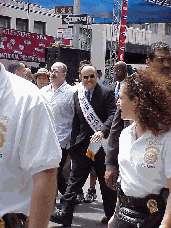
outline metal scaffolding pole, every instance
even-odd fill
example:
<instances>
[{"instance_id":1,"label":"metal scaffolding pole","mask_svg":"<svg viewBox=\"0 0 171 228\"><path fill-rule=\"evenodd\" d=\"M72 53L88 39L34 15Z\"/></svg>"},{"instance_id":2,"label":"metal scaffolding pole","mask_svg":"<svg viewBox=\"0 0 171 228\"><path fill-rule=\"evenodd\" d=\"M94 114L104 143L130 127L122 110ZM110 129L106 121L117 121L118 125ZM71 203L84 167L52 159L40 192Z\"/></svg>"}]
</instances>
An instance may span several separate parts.
<instances>
[{"instance_id":1,"label":"metal scaffolding pole","mask_svg":"<svg viewBox=\"0 0 171 228\"><path fill-rule=\"evenodd\" d=\"M79 24L74 24L73 27L73 47L77 49L79 49ZM74 14L80 14L80 0L74 0Z\"/></svg>"},{"instance_id":2,"label":"metal scaffolding pole","mask_svg":"<svg viewBox=\"0 0 171 228\"><path fill-rule=\"evenodd\" d=\"M111 78L112 68L112 57L114 53L114 64L116 63L117 59L117 53L116 53L118 45L118 38L120 22L121 14L121 0L114 0L113 14L113 18L111 28L111 37L110 54L110 59L109 76L109 80L111 80L112 76Z\"/></svg>"}]
</instances>

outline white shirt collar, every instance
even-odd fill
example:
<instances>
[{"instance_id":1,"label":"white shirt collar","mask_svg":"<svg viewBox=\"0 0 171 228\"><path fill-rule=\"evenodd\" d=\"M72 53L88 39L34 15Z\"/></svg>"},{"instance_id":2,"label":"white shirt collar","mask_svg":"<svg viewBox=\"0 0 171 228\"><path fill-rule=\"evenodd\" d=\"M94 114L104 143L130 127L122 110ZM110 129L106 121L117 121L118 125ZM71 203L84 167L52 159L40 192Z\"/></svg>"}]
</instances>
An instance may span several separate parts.
<instances>
[{"instance_id":1,"label":"white shirt collar","mask_svg":"<svg viewBox=\"0 0 171 228\"><path fill-rule=\"evenodd\" d=\"M65 92L65 86L67 83L65 80L58 88L55 92L51 83L49 89L55 93L60 90L61 92Z\"/></svg>"}]
</instances>

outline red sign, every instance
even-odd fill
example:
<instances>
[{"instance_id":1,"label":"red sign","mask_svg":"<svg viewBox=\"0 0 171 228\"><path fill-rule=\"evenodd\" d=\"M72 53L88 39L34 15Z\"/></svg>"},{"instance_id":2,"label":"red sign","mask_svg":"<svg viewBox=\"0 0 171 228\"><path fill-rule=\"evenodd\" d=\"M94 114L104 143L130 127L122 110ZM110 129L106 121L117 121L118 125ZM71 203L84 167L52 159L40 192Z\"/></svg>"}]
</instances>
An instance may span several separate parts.
<instances>
[{"instance_id":1,"label":"red sign","mask_svg":"<svg viewBox=\"0 0 171 228\"><path fill-rule=\"evenodd\" d=\"M118 57L118 61L124 61L125 46L126 30L127 14L127 10L128 0L123 0L121 14L121 24L120 31L119 42Z\"/></svg>"},{"instance_id":2,"label":"red sign","mask_svg":"<svg viewBox=\"0 0 171 228\"><path fill-rule=\"evenodd\" d=\"M55 13L58 14L73 14L73 6L55 6Z\"/></svg>"},{"instance_id":3,"label":"red sign","mask_svg":"<svg viewBox=\"0 0 171 228\"><path fill-rule=\"evenodd\" d=\"M7 59L17 60L21 61L38 62L45 62L45 49L46 47L50 47L55 41L54 37L50 36L43 35L21 31L11 29L1 28L2 33L2 37L0 49L0 58Z\"/></svg>"}]
</instances>

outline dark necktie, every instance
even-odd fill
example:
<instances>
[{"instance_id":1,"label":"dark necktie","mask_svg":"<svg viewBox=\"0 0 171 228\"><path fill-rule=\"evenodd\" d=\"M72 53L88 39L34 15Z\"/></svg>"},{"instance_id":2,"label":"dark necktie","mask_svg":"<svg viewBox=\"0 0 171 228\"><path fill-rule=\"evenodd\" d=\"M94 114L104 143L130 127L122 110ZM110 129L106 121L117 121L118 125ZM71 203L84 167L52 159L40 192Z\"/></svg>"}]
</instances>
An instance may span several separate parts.
<instances>
[{"instance_id":1,"label":"dark necktie","mask_svg":"<svg viewBox=\"0 0 171 228\"><path fill-rule=\"evenodd\" d=\"M120 81L117 85L117 88L115 94L115 100L117 101L118 100L118 96L120 88Z\"/></svg>"},{"instance_id":2,"label":"dark necktie","mask_svg":"<svg viewBox=\"0 0 171 228\"><path fill-rule=\"evenodd\" d=\"M90 90L86 91L86 96L88 101L90 102L90 91L88 91Z\"/></svg>"}]
</instances>

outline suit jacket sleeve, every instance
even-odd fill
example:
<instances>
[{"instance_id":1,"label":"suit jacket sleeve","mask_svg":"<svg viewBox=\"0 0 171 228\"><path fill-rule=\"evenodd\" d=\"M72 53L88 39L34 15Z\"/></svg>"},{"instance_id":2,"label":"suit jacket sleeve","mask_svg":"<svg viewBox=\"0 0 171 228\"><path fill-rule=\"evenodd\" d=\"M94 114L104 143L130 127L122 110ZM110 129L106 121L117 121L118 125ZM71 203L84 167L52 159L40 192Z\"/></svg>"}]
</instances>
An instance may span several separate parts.
<instances>
[{"instance_id":1,"label":"suit jacket sleeve","mask_svg":"<svg viewBox=\"0 0 171 228\"><path fill-rule=\"evenodd\" d=\"M75 98L76 100L76 92L74 95L74 115L72 125L71 138L70 145L73 146L75 144L76 138L80 131L80 120L77 112Z\"/></svg>"},{"instance_id":2,"label":"suit jacket sleeve","mask_svg":"<svg viewBox=\"0 0 171 228\"><path fill-rule=\"evenodd\" d=\"M107 117L107 118L103 123L103 127L102 125L101 130L104 134L104 138L107 138L109 136L110 130L112 123L113 118L116 110L116 105L114 97L114 94L112 90L110 90L106 93L105 98L105 110L104 108L103 112Z\"/></svg>"},{"instance_id":3,"label":"suit jacket sleeve","mask_svg":"<svg viewBox=\"0 0 171 228\"><path fill-rule=\"evenodd\" d=\"M121 118L121 112L119 108L120 107L118 107L113 120L112 125L110 132L107 148L106 159L105 157L106 167L107 169L111 169L118 168L118 162L119 144L119 138L120 134L124 127L124 122Z\"/></svg>"}]
</instances>

